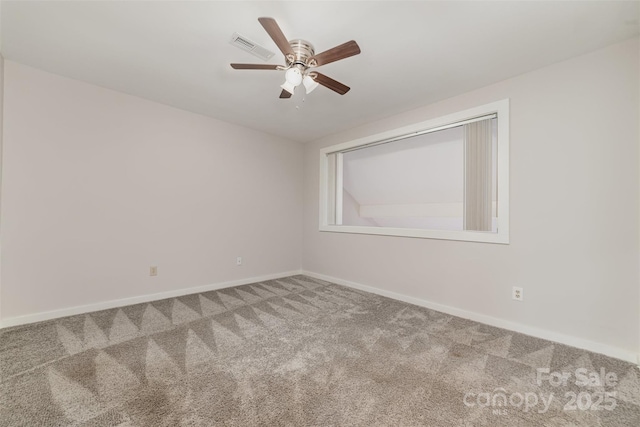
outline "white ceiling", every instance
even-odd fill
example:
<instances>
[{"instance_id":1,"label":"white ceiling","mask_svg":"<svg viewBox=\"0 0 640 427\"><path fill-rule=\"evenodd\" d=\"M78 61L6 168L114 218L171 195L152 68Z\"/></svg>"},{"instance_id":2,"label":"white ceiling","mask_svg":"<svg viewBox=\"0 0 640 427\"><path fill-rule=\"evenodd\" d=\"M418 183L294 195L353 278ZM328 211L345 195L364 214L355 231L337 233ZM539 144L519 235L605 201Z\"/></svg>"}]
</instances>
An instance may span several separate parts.
<instances>
[{"instance_id":1,"label":"white ceiling","mask_svg":"<svg viewBox=\"0 0 640 427\"><path fill-rule=\"evenodd\" d=\"M302 1L277 2L217 1L1 1L2 52L6 59L294 140L304 142L447 98L638 35L639 2L575 2L496 2ZM360 55L320 67L319 71L351 87L344 97L322 87L305 97L302 90L289 100L278 99L284 77L281 71L259 71L231 70L229 62L261 63L259 59L227 43L235 31L277 53L268 63L283 64L282 55L256 19L262 16L274 17L287 37L307 39L320 52L354 38L363 50Z\"/></svg>"}]
</instances>

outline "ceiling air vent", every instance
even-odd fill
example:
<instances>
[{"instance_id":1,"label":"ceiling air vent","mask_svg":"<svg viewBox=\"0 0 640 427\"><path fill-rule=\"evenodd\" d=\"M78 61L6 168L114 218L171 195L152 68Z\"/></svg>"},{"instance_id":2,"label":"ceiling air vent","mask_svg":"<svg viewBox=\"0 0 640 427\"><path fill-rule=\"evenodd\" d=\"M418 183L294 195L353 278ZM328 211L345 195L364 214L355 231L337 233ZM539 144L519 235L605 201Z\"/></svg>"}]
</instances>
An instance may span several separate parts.
<instances>
[{"instance_id":1,"label":"ceiling air vent","mask_svg":"<svg viewBox=\"0 0 640 427\"><path fill-rule=\"evenodd\" d=\"M256 56L266 61L273 57L274 53L259 45L247 38L234 32L231 39L229 43Z\"/></svg>"}]
</instances>

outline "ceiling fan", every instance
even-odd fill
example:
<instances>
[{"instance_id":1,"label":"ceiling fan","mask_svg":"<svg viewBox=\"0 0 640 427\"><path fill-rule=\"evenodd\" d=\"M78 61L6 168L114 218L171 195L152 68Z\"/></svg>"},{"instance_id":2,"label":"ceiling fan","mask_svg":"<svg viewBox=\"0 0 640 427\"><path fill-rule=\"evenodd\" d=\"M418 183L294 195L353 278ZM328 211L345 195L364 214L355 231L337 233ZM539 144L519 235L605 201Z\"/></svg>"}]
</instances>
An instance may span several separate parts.
<instances>
[{"instance_id":1,"label":"ceiling fan","mask_svg":"<svg viewBox=\"0 0 640 427\"><path fill-rule=\"evenodd\" d=\"M238 70L286 70L285 77L286 81L282 86L281 98L289 98L293 95L295 88L301 84L305 86L306 92L309 93L319 85L325 86L339 94L343 95L349 91L349 87L325 75L310 69L323 65L356 55L361 52L357 43L352 40L316 55L313 45L305 40L297 39L288 41L275 20L268 17L262 17L257 19L284 55L286 65L258 64L245 64L231 63L231 67Z\"/></svg>"}]
</instances>

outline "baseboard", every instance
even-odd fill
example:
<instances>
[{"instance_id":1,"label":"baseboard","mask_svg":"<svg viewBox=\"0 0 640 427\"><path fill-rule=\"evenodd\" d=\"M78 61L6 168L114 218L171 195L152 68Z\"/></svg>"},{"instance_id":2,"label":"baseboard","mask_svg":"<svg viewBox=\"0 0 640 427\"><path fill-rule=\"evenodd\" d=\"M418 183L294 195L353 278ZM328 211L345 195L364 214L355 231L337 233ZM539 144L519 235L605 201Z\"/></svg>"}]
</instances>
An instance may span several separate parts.
<instances>
[{"instance_id":1,"label":"baseboard","mask_svg":"<svg viewBox=\"0 0 640 427\"><path fill-rule=\"evenodd\" d=\"M448 306L417 298L326 275L304 270L294 270L285 272L215 283L207 285L120 299L15 317L0 320L0 329L80 314L169 298L221 289L301 274L398 300L467 319L559 343L601 354L640 365L640 355L623 349L547 330L537 328L514 322Z\"/></svg>"},{"instance_id":2,"label":"baseboard","mask_svg":"<svg viewBox=\"0 0 640 427\"><path fill-rule=\"evenodd\" d=\"M636 364L640 364L640 354L608 345L563 334L497 318L478 313L460 309L409 296L330 276L309 271L302 270L301 274L342 285L402 301L452 315L520 333L597 353Z\"/></svg>"},{"instance_id":3,"label":"baseboard","mask_svg":"<svg viewBox=\"0 0 640 427\"><path fill-rule=\"evenodd\" d=\"M301 274L301 270L291 271L216 283L202 286L186 288L176 290L138 296L85 305L38 313L14 317L0 320L0 329L15 326L49 320L69 316L130 305L135 304L144 303L169 298L204 292L253 283L270 280Z\"/></svg>"}]
</instances>

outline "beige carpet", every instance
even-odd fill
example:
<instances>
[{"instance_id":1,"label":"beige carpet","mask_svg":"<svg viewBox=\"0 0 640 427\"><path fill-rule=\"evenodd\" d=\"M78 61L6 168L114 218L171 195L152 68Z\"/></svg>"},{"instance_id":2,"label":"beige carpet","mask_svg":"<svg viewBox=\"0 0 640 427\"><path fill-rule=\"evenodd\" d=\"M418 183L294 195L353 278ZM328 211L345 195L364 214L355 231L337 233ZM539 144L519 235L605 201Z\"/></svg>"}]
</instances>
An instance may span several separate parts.
<instances>
[{"instance_id":1,"label":"beige carpet","mask_svg":"<svg viewBox=\"0 0 640 427\"><path fill-rule=\"evenodd\" d=\"M14 426L324 426L640 426L640 376L637 367L618 360L477 323L304 276L298 276L87 314L0 331L0 426ZM604 370L608 383L597 385L596 376ZM583 377L592 379L590 384L582 384ZM562 373L570 376L562 383Z\"/></svg>"}]
</instances>

